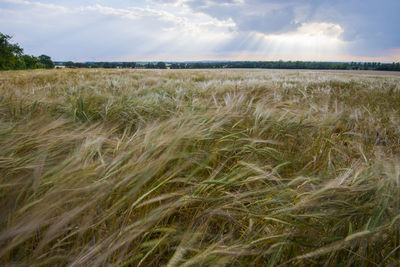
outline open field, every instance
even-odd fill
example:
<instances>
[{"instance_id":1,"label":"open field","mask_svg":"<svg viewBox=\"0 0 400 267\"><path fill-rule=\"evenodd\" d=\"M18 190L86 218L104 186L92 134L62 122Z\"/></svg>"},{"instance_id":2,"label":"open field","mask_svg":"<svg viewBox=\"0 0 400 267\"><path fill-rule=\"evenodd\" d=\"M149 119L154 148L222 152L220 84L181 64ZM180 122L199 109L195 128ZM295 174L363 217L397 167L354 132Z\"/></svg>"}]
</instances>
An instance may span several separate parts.
<instances>
[{"instance_id":1,"label":"open field","mask_svg":"<svg viewBox=\"0 0 400 267\"><path fill-rule=\"evenodd\" d=\"M371 73L311 71L245 70L90 70L48 70L0 72L0 265L77 266L274 266L278 265L319 266L396 266L400 261L400 75L389 73L384 75Z\"/></svg>"}]
</instances>

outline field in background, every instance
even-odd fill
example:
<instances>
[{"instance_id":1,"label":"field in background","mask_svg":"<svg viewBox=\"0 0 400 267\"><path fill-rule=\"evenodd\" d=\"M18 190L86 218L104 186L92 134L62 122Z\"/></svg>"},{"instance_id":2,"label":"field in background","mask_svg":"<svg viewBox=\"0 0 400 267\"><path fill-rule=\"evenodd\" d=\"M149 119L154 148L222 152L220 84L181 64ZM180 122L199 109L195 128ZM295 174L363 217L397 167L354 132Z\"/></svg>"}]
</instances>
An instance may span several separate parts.
<instances>
[{"instance_id":1,"label":"field in background","mask_svg":"<svg viewBox=\"0 0 400 267\"><path fill-rule=\"evenodd\" d=\"M94 266L103 265L130 266L248 266L302 265L350 266L400 265L400 76L391 74L349 73L317 71L227 70L45 70L0 72L0 265L50 265Z\"/></svg>"}]
</instances>

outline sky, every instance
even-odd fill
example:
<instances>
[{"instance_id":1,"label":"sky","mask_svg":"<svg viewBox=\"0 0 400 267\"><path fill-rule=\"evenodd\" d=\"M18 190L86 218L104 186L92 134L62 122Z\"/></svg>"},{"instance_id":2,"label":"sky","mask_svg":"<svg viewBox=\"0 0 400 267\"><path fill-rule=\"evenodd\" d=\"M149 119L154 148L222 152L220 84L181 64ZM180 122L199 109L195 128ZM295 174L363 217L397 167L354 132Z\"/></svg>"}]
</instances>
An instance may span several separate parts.
<instances>
[{"instance_id":1,"label":"sky","mask_svg":"<svg viewBox=\"0 0 400 267\"><path fill-rule=\"evenodd\" d=\"M18 43L23 48L25 53L37 56L45 54L57 61L186 61L211 60L290 60L323 61L363 61L400 62L400 29L399 25L400 0L207 0L59 0L55 1L43 0L0 0L0 32L13 36L12 42Z\"/></svg>"}]
</instances>

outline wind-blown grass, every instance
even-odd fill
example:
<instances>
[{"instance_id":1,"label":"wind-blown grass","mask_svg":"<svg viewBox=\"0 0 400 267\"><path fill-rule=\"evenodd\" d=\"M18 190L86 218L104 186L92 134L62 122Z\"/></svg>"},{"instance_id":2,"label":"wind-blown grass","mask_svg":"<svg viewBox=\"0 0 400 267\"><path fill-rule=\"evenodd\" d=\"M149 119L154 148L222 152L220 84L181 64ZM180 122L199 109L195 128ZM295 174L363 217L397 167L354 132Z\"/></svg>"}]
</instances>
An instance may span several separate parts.
<instances>
[{"instance_id":1,"label":"wind-blown grass","mask_svg":"<svg viewBox=\"0 0 400 267\"><path fill-rule=\"evenodd\" d=\"M4 265L81 265L150 266L239 266L314 265L367 266L400 264L400 76L374 76L364 74L302 71L224 70L209 71L105 70L69 70L47 71L0 72L0 262Z\"/></svg>"}]
</instances>

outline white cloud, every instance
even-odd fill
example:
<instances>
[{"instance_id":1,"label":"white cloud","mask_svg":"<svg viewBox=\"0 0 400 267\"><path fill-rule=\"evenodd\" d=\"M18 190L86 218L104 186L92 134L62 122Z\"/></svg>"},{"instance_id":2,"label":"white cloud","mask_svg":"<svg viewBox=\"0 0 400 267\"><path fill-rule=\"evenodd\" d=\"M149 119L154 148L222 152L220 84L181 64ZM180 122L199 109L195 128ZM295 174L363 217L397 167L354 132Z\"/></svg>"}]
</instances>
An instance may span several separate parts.
<instances>
[{"instance_id":1,"label":"white cloud","mask_svg":"<svg viewBox=\"0 0 400 267\"><path fill-rule=\"evenodd\" d=\"M100 5L101 4L96 4L96 5L80 7L73 11L79 10L81 12L96 12L100 14L107 15L112 15L119 16L123 18L133 19L137 19L140 17L135 14L134 10L119 9Z\"/></svg>"},{"instance_id":2,"label":"white cloud","mask_svg":"<svg viewBox=\"0 0 400 267\"><path fill-rule=\"evenodd\" d=\"M311 23L302 23L301 25L294 34L307 36L321 37L322 36L327 38L336 39L340 38L340 37L344 31L342 27L338 24L328 23L323 22L317 23L318 22L315 22Z\"/></svg>"},{"instance_id":3,"label":"white cloud","mask_svg":"<svg viewBox=\"0 0 400 267\"><path fill-rule=\"evenodd\" d=\"M255 32L247 34L246 38L241 38L242 40L239 44L236 50L231 52L231 55L236 55L235 59L240 60L252 59L253 60L261 59L266 60L277 60L281 59L288 60L310 60L311 57L314 60L337 60L346 53L348 43L340 39L344 31L340 25L324 22L314 23L303 23L294 31L278 34L266 34Z\"/></svg>"},{"instance_id":4,"label":"white cloud","mask_svg":"<svg viewBox=\"0 0 400 267\"><path fill-rule=\"evenodd\" d=\"M230 37L235 26L232 20L219 20L208 15L194 12L183 5L171 9L160 4L144 7L115 8L98 4L68 8L39 2L29 2L21 0L6 0L15 5L0 9L0 23L6 26L4 30L8 33L14 34L27 53L36 54L46 53L56 59L63 60L149 60L166 59L173 60L177 58L182 59L210 51ZM14 23L6 23L11 20Z\"/></svg>"},{"instance_id":5,"label":"white cloud","mask_svg":"<svg viewBox=\"0 0 400 267\"><path fill-rule=\"evenodd\" d=\"M300 59L304 59L304 57L317 56L319 57L329 55L331 57L336 54L343 53L347 44L345 41L341 40L341 36L344 31L340 25L336 24L322 22L320 23L315 22L311 23L304 23L299 26L296 31L282 34L263 35L264 39L270 46L280 48L278 49L286 53L292 53Z\"/></svg>"}]
</instances>

